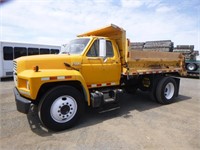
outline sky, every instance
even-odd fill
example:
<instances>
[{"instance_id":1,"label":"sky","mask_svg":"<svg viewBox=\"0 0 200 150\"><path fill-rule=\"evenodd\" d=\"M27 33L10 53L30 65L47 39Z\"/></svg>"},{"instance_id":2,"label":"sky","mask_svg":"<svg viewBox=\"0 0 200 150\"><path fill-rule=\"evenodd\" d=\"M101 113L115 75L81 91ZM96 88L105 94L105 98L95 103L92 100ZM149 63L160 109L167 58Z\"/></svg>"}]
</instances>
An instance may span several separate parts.
<instances>
[{"instance_id":1,"label":"sky","mask_svg":"<svg viewBox=\"0 0 200 150\"><path fill-rule=\"evenodd\" d=\"M121 27L126 30L127 36L132 42L140 42L156 40L172 40L175 45L195 45L195 50L200 50L200 0L6 0L3 1L5 2L0 4L0 41L19 42L42 44L61 45L68 42L76 37L76 35L111 24L111 23Z\"/></svg>"}]
</instances>

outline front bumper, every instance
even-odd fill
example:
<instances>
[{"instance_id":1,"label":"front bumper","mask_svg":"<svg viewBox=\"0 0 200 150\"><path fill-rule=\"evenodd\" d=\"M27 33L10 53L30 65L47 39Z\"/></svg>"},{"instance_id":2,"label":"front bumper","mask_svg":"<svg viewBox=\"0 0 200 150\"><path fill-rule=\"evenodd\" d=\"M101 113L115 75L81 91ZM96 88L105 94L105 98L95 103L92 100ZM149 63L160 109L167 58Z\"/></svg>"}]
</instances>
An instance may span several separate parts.
<instances>
[{"instance_id":1,"label":"front bumper","mask_svg":"<svg viewBox=\"0 0 200 150\"><path fill-rule=\"evenodd\" d=\"M17 110L22 113L28 114L30 108L31 102L31 101L21 96L17 89L18 88L14 88L13 90L14 92L15 98L17 109Z\"/></svg>"}]
</instances>

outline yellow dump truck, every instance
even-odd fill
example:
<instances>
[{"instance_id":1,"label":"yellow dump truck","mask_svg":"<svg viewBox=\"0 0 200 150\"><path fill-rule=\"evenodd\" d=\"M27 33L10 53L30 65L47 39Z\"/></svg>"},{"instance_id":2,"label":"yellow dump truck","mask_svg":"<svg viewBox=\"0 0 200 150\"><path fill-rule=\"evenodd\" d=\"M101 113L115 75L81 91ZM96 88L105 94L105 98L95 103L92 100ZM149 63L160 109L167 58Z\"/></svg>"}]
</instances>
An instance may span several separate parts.
<instances>
[{"instance_id":1,"label":"yellow dump truck","mask_svg":"<svg viewBox=\"0 0 200 150\"><path fill-rule=\"evenodd\" d=\"M92 107L104 111L119 108L119 102L123 100L121 96L124 92L133 92L139 89L143 91L149 91L154 98L159 102L163 104L168 104L173 102L174 98L178 96L180 79L173 76L185 74L184 65L184 57L180 54L176 53L158 52L128 51L129 42L126 38L126 31L118 26L111 24L111 25L79 35L66 46L64 51L59 55L51 55L29 56L19 58L14 60L14 78L15 86L14 91L17 109L20 112L28 114L31 105L37 105L39 118L45 127L51 130L58 131L66 129L74 126L83 113L85 108Z\"/></svg>"}]
</instances>

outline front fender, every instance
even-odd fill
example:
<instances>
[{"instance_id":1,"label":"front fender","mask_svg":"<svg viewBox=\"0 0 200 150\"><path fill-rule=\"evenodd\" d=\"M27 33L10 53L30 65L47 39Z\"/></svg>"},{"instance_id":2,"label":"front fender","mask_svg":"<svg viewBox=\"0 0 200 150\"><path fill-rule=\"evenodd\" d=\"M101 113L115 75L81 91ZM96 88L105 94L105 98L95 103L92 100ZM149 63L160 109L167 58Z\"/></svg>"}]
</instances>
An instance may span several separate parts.
<instances>
[{"instance_id":1,"label":"front fender","mask_svg":"<svg viewBox=\"0 0 200 150\"><path fill-rule=\"evenodd\" d=\"M87 101L89 106L90 104L90 100L89 91L87 87L86 83L81 73L75 70L65 70L61 69L51 70L47 69L49 70L40 70L39 72L35 72L32 70L26 70L18 74L18 83L17 87L20 92L20 94L31 99L31 100L35 100L37 97L37 95L41 86L47 83L72 81L78 81L81 83L85 98ZM27 87L27 82L29 83L29 87Z\"/></svg>"}]
</instances>

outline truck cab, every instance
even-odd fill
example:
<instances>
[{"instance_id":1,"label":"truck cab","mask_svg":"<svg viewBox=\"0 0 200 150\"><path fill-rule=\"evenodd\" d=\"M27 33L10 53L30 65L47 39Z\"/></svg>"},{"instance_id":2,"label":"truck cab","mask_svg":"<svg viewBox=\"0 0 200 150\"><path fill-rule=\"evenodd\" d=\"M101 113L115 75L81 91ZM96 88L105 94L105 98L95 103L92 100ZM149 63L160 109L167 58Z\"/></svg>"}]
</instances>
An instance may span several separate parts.
<instances>
[{"instance_id":1,"label":"truck cab","mask_svg":"<svg viewBox=\"0 0 200 150\"><path fill-rule=\"evenodd\" d=\"M85 39L89 40L89 38L79 38L72 41L71 41L62 53L64 53L70 55L80 55L82 60L80 61L82 62L72 62L72 66L80 71L88 87L93 86L94 86L94 84L110 83L118 85L119 83L121 71L121 67L120 56L119 51L116 44L115 45L115 41L104 37L91 36L87 47L84 51L85 46L77 42L84 39L85 41Z\"/></svg>"}]
</instances>

